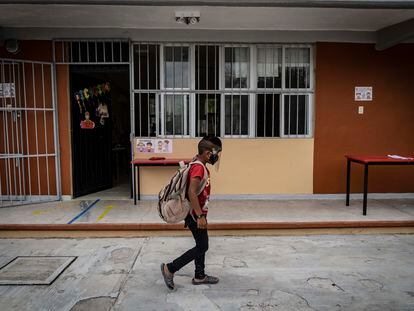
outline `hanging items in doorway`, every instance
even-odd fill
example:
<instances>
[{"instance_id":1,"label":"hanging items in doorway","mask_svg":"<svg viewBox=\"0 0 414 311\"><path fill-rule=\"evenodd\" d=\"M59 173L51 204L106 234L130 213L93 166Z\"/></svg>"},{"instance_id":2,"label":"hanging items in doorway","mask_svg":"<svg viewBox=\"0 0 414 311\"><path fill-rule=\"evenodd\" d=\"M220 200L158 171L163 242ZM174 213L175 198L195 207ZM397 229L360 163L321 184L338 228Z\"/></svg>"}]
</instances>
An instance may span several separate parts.
<instances>
[{"instance_id":1,"label":"hanging items in doorway","mask_svg":"<svg viewBox=\"0 0 414 311\"><path fill-rule=\"evenodd\" d=\"M78 107L81 120L80 125L82 129L95 129L95 123L93 119L99 120L99 126L105 126L105 119L109 118L109 111L108 107L111 101L111 96L110 91L111 89L109 81L92 87L82 89L78 91L74 94L75 103Z\"/></svg>"},{"instance_id":2,"label":"hanging items in doorway","mask_svg":"<svg viewBox=\"0 0 414 311\"><path fill-rule=\"evenodd\" d=\"M80 124L81 129L93 129L95 128L95 124L91 119L90 121L90 116L89 112L86 111L85 114L85 120L82 120Z\"/></svg>"}]
</instances>

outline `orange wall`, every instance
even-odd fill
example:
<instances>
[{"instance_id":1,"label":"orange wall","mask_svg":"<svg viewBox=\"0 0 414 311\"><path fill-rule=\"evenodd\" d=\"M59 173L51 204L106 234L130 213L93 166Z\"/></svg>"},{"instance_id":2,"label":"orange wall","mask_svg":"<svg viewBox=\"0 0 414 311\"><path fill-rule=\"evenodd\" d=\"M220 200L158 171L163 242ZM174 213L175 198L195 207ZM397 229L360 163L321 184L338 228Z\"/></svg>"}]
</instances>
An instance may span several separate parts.
<instances>
[{"instance_id":1,"label":"orange wall","mask_svg":"<svg viewBox=\"0 0 414 311\"><path fill-rule=\"evenodd\" d=\"M57 101L59 125L59 132L61 171L61 175L62 195L72 195L72 182L71 175L72 177L71 154L71 142L70 119L71 113L70 109L69 82L69 65L57 65L56 68L57 92Z\"/></svg>"},{"instance_id":2,"label":"orange wall","mask_svg":"<svg viewBox=\"0 0 414 311\"><path fill-rule=\"evenodd\" d=\"M52 57L52 41L38 40L26 40L24 41L20 41L20 45L21 49L19 53L15 55L11 54L6 51L4 46L0 46L0 57L3 58L21 59L25 60L42 61L51 62L53 58Z\"/></svg>"},{"instance_id":3,"label":"orange wall","mask_svg":"<svg viewBox=\"0 0 414 311\"><path fill-rule=\"evenodd\" d=\"M315 128L314 163L314 193L345 193L346 162L344 154L380 155L395 154L414 156L414 44L402 44L381 52L374 50L374 44L317 43L316 48ZM381 167L375 166L370 169L369 182L369 191L378 193L401 192L414 192L414 166L393 166ZM354 86L373 86L373 102L354 102ZM362 166L352 165L351 191L361 193L363 188ZM364 114L358 115L358 106L364 106Z\"/></svg>"}]
</instances>

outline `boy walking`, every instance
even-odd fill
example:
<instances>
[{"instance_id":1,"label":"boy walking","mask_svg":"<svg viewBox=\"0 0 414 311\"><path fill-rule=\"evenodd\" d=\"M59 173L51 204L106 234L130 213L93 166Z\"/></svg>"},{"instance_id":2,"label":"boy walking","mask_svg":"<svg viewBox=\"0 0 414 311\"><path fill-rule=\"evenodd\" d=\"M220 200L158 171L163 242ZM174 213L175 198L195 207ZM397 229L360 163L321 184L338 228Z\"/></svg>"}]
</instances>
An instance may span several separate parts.
<instances>
[{"instance_id":1,"label":"boy walking","mask_svg":"<svg viewBox=\"0 0 414 311\"><path fill-rule=\"evenodd\" d=\"M220 280L216 277L205 274L205 254L208 249L207 215L208 211L207 206L211 189L210 180L210 173L206 167L207 162L212 165L216 164L219 159L222 148L221 140L218 137L210 135L203 138L198 145L198 154L193 161L199 161L203 164L193 164L189 172L189 177L187 192L187 197L190 203L191 209L185 220L185 226L190 229L197 245L168 264L161 264L161 270L166 286L171 290L176 289L173 281L174 273L192 261L195 263L195 274L191 284L197 285L202 284L216 284ZM208 179L206 185L201 193L197 197L197 192L199 191L201 182L205 175L205 169L208 173Z\"/></svg>"}]
</instances>

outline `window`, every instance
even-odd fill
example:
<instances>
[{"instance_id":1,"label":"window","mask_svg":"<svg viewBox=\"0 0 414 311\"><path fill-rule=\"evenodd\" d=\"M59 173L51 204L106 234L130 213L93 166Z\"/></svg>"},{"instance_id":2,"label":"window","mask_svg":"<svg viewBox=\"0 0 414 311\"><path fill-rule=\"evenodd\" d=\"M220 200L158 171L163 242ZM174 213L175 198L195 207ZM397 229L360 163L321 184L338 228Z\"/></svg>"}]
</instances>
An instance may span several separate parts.
<instances>
[{"instance_id":1,"label":"window","mask_svg":"<svg viewBox=\"0 0 414 311\"><path fill-rule=\"evenodd\" d=\"M164 114L164 124L163 131L164 135L171 136L179 135L184 136L188 135L188 111L189 95L171 94L166 94L164 97L164 102L163 106Z\"/></svg>"},{"instance_id":2,"label":"window","mask_svg":"<svg viewBox=\"0 0 414 311\"><path fill-rule=\"evenodd\" d=\"M100 64L104 63L121 64L129 65L129 45L128 41L104 40L54 40L53 42L55 61L59 64Z\"/></svg>"},{"instance_id":3,"label":"window","mask_svg":"<svg viewBox=\"0 0 414 311\"><path fill-rule=\"evenodd\" d=\"M164 50L165 61L164 64L165 72L164 74L165 88L189 88L190 83L189 78L189 47L185 46L166 46Z\"/></svg>"},{"instance_id":4,"label":"window","mask_svg":"<svg viewBox=\"0 0 414 311\"><path fill-rule=\"evenodd\" d=\"M308 135L308 125L307 127L308 119L308 112L309 114L308 101L309 103L308 95L284 95L284 134L288 136L295 135Z\"/></svg>"},{"instance_id":5,"label":"window","mask_svg":"<svg viewBox=\"0 0 414 311\"><path fill-rule=\"evenodd\" d=\"M196 126L196 130L195 137L201 137L212 134L213 135L221 135L220 118L220 104L221 96L218 94L202 94L200 93L196 95L196 111L195 115L196 119L195 128Z\"/></svg>"},{"instance_id":6,"label":"window","mask_svg":"<svg viewBox=\"0 0 414 311\"><path fill-rule=\"evenodd\" d=\"M279 138L311 137L312 133L313 66L312 61L312 49L310 45L252 44L226 44L212 43L204 44L178 43L170 44L138 43L133 45L133 57L134 71L133 75L135 118L135 135L142 137L201 137L210 134L227 137L248 137Z\"/></svg>"},{"instance_id":7,"label":"window","mask_svg":"<svg viewBox=\"0 0 414 311\"><path fill-rule=\"evenodd\" d=\"M248 135L249 113L249 109L248 105L249 103L248 99L248 95L225 95L225 135L235 136L239 136Z\"/></svg>"},{"instance_id":8,"label":"window","mask_svg":"<svg viewBox=\"0 0 414 311\"><path fill-rule=\"evenodd\" d=\"M136 112L135 115L135 132L138 136L143 137L153 137L157 136L157 130L156 125L157 121L156 110L156 93L135 93L134 96Z\"/></svg>"},{"instance_id":9,"label":"window","mask_svg":"<svg viewBox=\"0 0 414 311\"><path fill-rule=\"evenodd\" d=\"M249 47L225 47L225 88L229 89L240 88L244 89L249 87L249 73L250 69L249 54Z\"/></svg>"},{"instance_id":10,"label":"window","mask_svg":"<svg viewBox=\"0 0 414 311\"><path fill-rule=\"evenodd\" d=\"M258 94L256 101L256 137L280 137L280 94Z\"/></svg>"},{"instance_id":11,"label":"window","mask_svg":"<svg viewBox=\"0 0 414 311\"><path fill-rule=\"evenodd\" d=\"M290 47L285 49L285 80L286 88L290 89L294 88L299 89L305 89L310 88L310 48L296 48Z\"/></svg>"},{"instance_id":12,"label":"window","mask_svg":"<svg viewBox=\"0 0 414 311\"><path fill-rule=\"evenodd\" d=\"M270 47L267 46L263 47L257 47L257 88L276 88L280 89L282 85L282 47Z\"/></svg>"},{"instance_id":13,"label":"window","mask_svg":"<svg viewBox=\"0 0 414 311\"><path fill-rule=\"evenodd\" d=\"M221 135L220 117L221 115L221 97L220 93L214 93L220 89L219 80L220 82L220 46L216 45L195 45L195 87L196 91L195 96L195 136L200 137L211 134L216 135ZM211 91L211 93L206 93L206 91Z\"/></svg>"},{"instance_id":14,"label":"window","mask_svg":"<svg viewBox=\"0 0 414 311\"><path fill-rule=\"evenodd\" d=\"M219 56L220 46L215 45L211 46L207 45L195 45L195 88L198 90L219 90L219 82L220 78L219 73Z\"/></svg>"},{"instance_id":15,"label":"window","mask_svg":"<svg viewBox=\"0 0 414 311\"><path fill-rule=\"evenodd\" d=\"M155 90L159 88L159 76L158 72L159 64L159 49L158 45L150 44L140 44L134 46L134 85L135 89L144 90Z\"/></svg>"}]
</instances>

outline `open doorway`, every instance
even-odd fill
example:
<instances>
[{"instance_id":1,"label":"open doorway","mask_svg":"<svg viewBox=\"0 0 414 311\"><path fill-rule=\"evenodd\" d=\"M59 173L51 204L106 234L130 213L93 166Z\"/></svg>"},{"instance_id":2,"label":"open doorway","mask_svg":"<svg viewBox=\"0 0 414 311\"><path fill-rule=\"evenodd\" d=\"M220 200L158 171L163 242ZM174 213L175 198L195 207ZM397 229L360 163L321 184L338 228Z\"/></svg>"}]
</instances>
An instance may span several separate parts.
<instances>
[{"instance_id":1,"label":"open doorway","mask_svg":"<svg viewBox=\"0 0 414 311\"><path fill-rule=\"evenodd\" d=\"M107 198L129 198L131 189L130 179L130 128L129 69L128 65L70 65L70 76L72 127L72 161L73 193L74 197L89 195Z\"/></svg>"}]
</instances>

